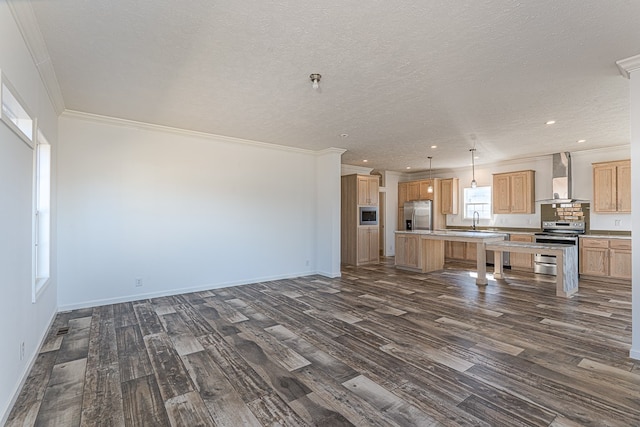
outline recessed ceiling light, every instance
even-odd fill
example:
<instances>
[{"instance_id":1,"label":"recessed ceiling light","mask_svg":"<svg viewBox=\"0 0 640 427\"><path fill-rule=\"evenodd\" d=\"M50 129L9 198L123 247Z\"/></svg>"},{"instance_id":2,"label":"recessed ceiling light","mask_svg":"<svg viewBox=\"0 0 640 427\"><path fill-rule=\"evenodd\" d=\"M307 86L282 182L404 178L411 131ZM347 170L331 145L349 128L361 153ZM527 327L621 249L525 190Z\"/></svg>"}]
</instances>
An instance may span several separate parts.
<instances>
[{"instance_id":1,"label":"recessed ceiling light","mask_svg":"<svg viewBox=\"0 0 640 427\"><path fill-rule=\"evenodd\" d=\"M366 163L369 161L365 159L364 158L363 162Z\"/></svg>"},{"instance_id":2,"label":"recessed ceiling light","mask_svg":"<svg viewBox=\"0 0 640 427\"><path fill-rule=\"evenodd\" d=\"M581 139L576 142L581 143L583 143L587 141L585 139Z\"/></svg>"},{"instance_id":3,"label":"recessed ceiling light","mask_svg":"<svg viewBox=\"0 0 640 427\"><path fill-rule=\"evenodd\" d=\"M341 136L339 137L343 138L347 138L349 135L347 133L343 133L339 135Z\"/></svg>"},{"instance_id":4,"label":"recessed ceiling light","mask_svg":"<svg viewBox=\"0 0 640 427\"><path fill-rule=\"evenodd\" d=\"M556 123L556 121L554 120L550 120L545 123L547 125L551 125Z\"/></svg>"},{"instance_id":5,"label":"recessed ceiling light","mask_svg":"<svg viewBox=\"0 0 640 427\"><path fill-rule=\"evenodd\" d=\"M408 170L412 168L409 166L406 167L407 171Z\"/></svg>"},{"instance_id":6,"label":"recessed ceiling light","mask_svg":"<svg viewBox=\"0 0 640 427\"><path fill-rule=\"evenodd\" d=\"M437 148L437 145L432 145L431 148L433 149Z\"/></svg>"}]
</instances>

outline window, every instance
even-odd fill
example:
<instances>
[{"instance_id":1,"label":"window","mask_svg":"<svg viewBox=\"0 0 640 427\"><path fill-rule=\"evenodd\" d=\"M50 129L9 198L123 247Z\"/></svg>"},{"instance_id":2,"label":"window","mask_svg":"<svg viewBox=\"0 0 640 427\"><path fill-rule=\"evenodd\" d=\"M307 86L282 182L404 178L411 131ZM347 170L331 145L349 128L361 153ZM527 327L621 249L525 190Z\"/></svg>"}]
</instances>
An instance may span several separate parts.
<instances>
[{"instance_id":1,"label":"window","mask_svg":"<svg viewBox=\"0 0 640 427\"><path fill-rule=\"evenodd\" d=\"M33 148L33 135L34 121L32 117L26 110L23 103L19 98L16 92L3 74L0 74L0 89L1 109L0 118L26 143Z\"/></svg>"},{"instance_id":2,"label":"window","mask_svg":"<svg viewBox=\"0 0 640 427\"><path fill-rule=\"evenodd\" d=\"M51 146L39 130L38 132L34 156L35 156L34 167L35 174L34 179L34 235L33 262L34 276L32 294L32 299L34 303L37 297L48 281L50 274L50 233L51 229L50 220L51 188Z\"/></svg>"},{"instance_id":3,"label":"window","mask_svg":"<svg viewBox=\"0 0 640 427\"><path fill-rule=\"evenodd\" d=\"M472 219L474 212L478 212L480 219L492 219L492 204L491 186L483 186L485 187L468 188L464 188L463 192L464 194L464 219Z\"/></svg>"}]
</instances>

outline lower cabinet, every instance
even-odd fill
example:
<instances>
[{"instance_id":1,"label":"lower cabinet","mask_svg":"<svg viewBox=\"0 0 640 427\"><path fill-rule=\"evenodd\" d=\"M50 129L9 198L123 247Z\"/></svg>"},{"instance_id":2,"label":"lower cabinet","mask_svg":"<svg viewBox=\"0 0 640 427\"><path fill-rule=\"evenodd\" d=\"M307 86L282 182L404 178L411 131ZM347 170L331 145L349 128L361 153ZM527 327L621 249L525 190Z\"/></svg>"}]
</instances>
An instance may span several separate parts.
<instances>
[{"instance_id":1,"label":"lower cabinet","mask_svg":"<svg viewBox=\"0 0 640 427\"><path fill-rule=\"evenodd\" d=\"M531 254L511 252L510 255L510 265L512 269L526 270L533 271L533 255ZM533 242L535 236L528 234L510 234L509 241L525 242Z\"/></svg>"},{"instance_id":2,"label":"lower cabinet","mask_svg":"<svg viewBox=\"0 0 640 427\"><path fill-rule=\"evenodd\" d=\"M401 234L396 234L395 266L396 266L414 269L422 269L422 254L421 239L419 235Z\"/></svg>"},{"instance_id":3,"label":"lower cabinet","mask_svg":"<svg viewBox=\"0 0 640 427\"><path fill-rule=\"evenodd\" d=\"M476 262L477 258L477 244L475 243L454 241L445 241L445 258L448 260L465 261Z\"/></svg>"},{"instance_id":4,"label":"lower cabinet","mask_svg":"<svg viewBox=\"0 0 640 427\"><path fill-rule=\"evenodd\" d=\"M378 227L358 227L357 248L357 261L358 265L379 261L379 231Z\"/></svg>"},{"instance_id":5,"label":"lower cabinet","mask_svg":"<svg viewBox=\"0 0 640 427\"><path fill-rule=\"evenodd\" d=\"M579 270L580 274L621 279L631 279L632 260L631 253L631 239L584 238L580 238L579 243L580 248L579 265Z\"/></svg>"}]
</instances>

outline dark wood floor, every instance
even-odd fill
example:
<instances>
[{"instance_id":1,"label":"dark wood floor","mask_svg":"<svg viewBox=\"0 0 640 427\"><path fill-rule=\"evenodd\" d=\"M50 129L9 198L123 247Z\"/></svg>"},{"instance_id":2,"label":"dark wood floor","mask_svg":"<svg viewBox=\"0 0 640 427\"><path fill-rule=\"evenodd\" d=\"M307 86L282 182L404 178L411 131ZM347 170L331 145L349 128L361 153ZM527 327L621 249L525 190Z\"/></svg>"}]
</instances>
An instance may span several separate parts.
<instances>
[{"instance_id":1,"label":"dark wood floor","mask_svg":"<svg viewBox=\"0 0 640 427\"><path fill-rule=\"evenodd\" d=\"M59 313L11 415L7 425L90 426L256 426L342 425L372 426L475 425L486 426L640 426L640 363L629 358L631 319L630 286L581 281L579 294L570 299L555 297L554 281L537 278L531 274L507 272L507 280L478 287L468 271L459 268L423 275L395 271L388 258L378 267L345 268L341 279L329 279L318 276L256 284ZM55 334L66 326L67 334Z\"/></svg>"}]
</instances>

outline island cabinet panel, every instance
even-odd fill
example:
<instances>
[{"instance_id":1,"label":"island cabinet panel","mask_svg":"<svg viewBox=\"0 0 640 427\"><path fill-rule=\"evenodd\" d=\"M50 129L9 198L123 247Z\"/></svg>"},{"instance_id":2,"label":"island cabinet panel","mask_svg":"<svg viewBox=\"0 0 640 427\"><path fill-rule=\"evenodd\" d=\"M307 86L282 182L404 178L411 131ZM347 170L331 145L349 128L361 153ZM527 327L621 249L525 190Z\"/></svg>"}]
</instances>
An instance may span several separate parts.
<instances>
[{"instance_id":1,"label":"island cabinet panel","mask_svg":"<svg viewBox=\"0 0 640 427\"><path fill-rule=\"evenodd\" d=\"M442 179L440 182L440 207L442 215L451 214L458 214L458 190L459 182L458 178L450 178L446 179Z\"/></svg>"},{"instance_id":2,"label":"island cabinet panel","mask_svg":"<svg viewBox=\"0 0 640 427\"><path fill-rule=\"evenodd\" d=\"M629 280L631 279L632 269L631 239L611 238L580 238L580 274Z\"/></svg>"},{"instance_id":3,"label":"island cabinet panel","mask_svg":"<svg viewBox=\"0 0 640 427\"><path fill-rule=\"evenodd\" d=\"M593 208L595 212L602 213L627 213L631 212L631 169L630 160L623 160L621 161L593 163L593 195L594 203Z\"/></svg>"},{"instance_id":4,"label":"island cabinet panel","mask_svg":"<svg viewBox=\"0 0 640 427\"><path fill-rule=\"evenodd\" d=\"M535 192L535 171L531 170L521 171L497 174L493 174L493 214L528 214L535 213L535 204L534 200Z\"/></svg>"},{"instance_id":5,"label":"island cabinet panel","mask_svg":"<svg viewBox=\"0 0 640 427\"><path fill-rule=\"evenodd\" d=\"M510 265L512 269L527 270L533 270L533 254L512 252L510 255ZM529 234L511 234L509 241L525 242L530 243L534 241L534 236Z\"/></svg>"},{"instance_id":6,"label":"island cabinet panel","mask_svg":"<svg viewBox=\"0 0 640 427\"><path fill-rule=\"evenodd\" d=\"M471 261L476 262L477 258L477 243L469 242L467 242L465 248L466 252L465 254L465 258L467 261Z\"/></svg>"},{"instance_id":7,"label":"island cabinet panel","mask_svg":"<svg viewBox=\"0 0 640 427\"><path fill-rule=\"evenodd\" d=\"M473 242L453 241L446 241L444 246L445 246L445 260L468 261L475 262L477 259L477 244Z\"/></svg>"},{"instance_id":8,"label":"island cabinet panel","mask_svg":"<svg viewBox=\"0 0 640 427\"><path fill-rule=\"evenodd\" d=\"M422 269L422 249L421 240L419 235L403 234L396 234L396 246L395 265L401 267L413 269Z\"/></svg>"},{"instance_id":9,"label":"island cabinet panel","mask_svg":"<svg viewBox=\"0 0 640 427\"><path fill-rule=\"evenodd\" d=\"M458 260L466 260L466 242L456 241L445 241L445 256L447 259Z\"/></svg>"}]
</instances>

